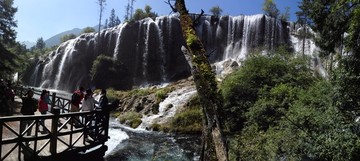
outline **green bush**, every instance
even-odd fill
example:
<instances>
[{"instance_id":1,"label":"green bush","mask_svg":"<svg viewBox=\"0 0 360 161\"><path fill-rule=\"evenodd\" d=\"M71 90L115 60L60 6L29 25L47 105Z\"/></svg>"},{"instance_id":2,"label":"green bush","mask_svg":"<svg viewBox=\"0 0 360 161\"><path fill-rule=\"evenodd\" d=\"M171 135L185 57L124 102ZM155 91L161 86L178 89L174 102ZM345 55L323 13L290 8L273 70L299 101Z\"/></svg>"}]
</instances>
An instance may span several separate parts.
<instances>
[{"instance_id":1,"label":"green bush","mask_svg":"<svg viewBox=\"0 0 360 161\"><path fill-rule=\"evenodd\" d=\"M180 113L177 113L171 121L169 127L168 127L171 132L182 133L201 133L202 129L202 112L200 107L196 107L198 108L189 108L185 110Z\"/></svg>"},{"instance_id":2,"label":"green bush","mask_svg":"<svg viewBox=\"0 0 360 161\"><path fill-rule=\"evenodd\" d=\"M141 120L142 116L141 114L134 112L127 112L123 114L122 114L118 117L120 121L121 124L127 123L130 127L135 128L139 126L142 122Z\"/></svg>"}]
</instances>

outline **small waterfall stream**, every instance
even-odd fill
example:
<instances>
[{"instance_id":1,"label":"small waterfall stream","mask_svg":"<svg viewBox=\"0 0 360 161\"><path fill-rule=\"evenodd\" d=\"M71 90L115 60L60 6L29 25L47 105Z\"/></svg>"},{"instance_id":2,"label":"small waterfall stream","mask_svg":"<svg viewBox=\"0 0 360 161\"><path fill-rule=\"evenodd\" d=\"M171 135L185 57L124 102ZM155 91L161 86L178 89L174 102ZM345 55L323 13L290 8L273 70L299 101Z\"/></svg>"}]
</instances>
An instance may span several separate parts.
<instances>
[{"instance_id":1,"label":"small waterfall stream","mask_svg":"<svg viewBox=\"0 0 360 161\"><path fill-rule=\"evenodd\" d=\"M169 118L174 116L176 113L177 108L178 108L186 104L190 98L196 94L196 90L194 86L190 86L182 88L181 88L169 93L167 98L159 104L159 110L158 114L155 115L145 116L142 118L142 122L137 129L141 129L145 130L146 129L152 124L156 122L159 123L163 123L169 119Z\"/></svg>"}]
</instances>

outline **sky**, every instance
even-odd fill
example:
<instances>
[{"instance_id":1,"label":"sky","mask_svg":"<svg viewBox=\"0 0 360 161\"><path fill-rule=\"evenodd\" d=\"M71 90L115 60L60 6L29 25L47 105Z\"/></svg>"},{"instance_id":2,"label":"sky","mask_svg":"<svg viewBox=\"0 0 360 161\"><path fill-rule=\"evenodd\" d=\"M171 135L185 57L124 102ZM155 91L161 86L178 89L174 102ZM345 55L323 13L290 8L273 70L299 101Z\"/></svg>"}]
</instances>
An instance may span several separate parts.
<instances>
[{"instance_id":1,"label":"sky","mask_svg":"<svg viewBox=\"0 0 360 161\"><path fill-rule=\"evenodd\" d=\"M15 15L15 19L18 27L14 29L17 31L17 41L22 42L27 41L34 42L41 37L45 40L59 33L76 28L95 27L99 22L99 10L98 0L14 0L14 7L17 7L18 11ZM218 6L223 10L222 15L230 15L235 16L243 14L248 15L259 14L263 13L262 7L264 0L185 0L186 5L190 13L200 13L202 8L206 14L210 14L209 10L214 6ZM162 0L135 0L133 8L135 9L139 8L143 9L146 4L152 7L152 11L157 13L159 16L164 15L169 15L171 8ZM115 9L115 14L123 21L125 13L125 7L129 0L106 0L102 21L104 25L105 19L109 18L111 9ZM295 12L299 10L298 5L301 0L273 0L276 4L278 9L283 13L286 6L290 7L290 20L295 22L296 18Z\"/></svg>"}]
</instances>

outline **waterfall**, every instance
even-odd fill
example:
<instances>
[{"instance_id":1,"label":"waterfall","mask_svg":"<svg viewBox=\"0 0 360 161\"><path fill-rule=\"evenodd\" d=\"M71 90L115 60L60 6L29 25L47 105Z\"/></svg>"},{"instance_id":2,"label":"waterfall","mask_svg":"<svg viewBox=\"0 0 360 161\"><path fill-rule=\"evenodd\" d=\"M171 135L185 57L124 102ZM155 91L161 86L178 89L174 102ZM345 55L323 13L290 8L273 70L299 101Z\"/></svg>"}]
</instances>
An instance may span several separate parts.
<instances>
[{"instance_id":1,"label":"waterfall","mask_svg":"<svg viewBox=\"0 0 360 161\"><path fill-rule=\"evenodd\" d=\"M158 35L156 36L158 36L160 41L159 48L161 60L161 73L162 79L161 77L162 82L166 82L167 81L167 77L165 67L165 62L166 62L164 46L163 41L163 36L162 36L163 34L161 30L162 29L163 19L157 18L156 17L155 23L157 24L156 27L157 32L158 30Z\"/></svg>"},{"instance_id":2,"label":"waterfall","mask_svg":"<svg viewBox=\"0 0 360 161\"><path fill-rule=\"evenodd\" d=\"M63 70L67 59L71 59L67 56L73 53L72 52L76 49L74 48L75 44L75 40L77 39L71 39L73 40L69 40L69 46L66 46L64 54L62 57L59 68L58 73L56 76L54 84L54 87L52 88L59 89L59 84L64 71Z\"/></svg>"},{"instance_id":3,"label":"waterfall","mask_svg":"<svg viewBox=\"0 0 360 161\"><path fill-rule=\"evenodd\" d=\"M150 26L153 22L151 18L147 18L144 23L146 26L145 35L144 44L145 44L143 57L142 60L142 70L143 80L145 84L146 86L148 82L147 81L148 67L148 63L149 47L149 37L151 36L150 33Z\"/></svg>"},{"instance_id":4,"label":"waterfall","mask_svg":"<svg viewBox=\"0 0 360 161\"><path fill-rule=\"evenodd\" d=\"M119 50L120 44L122 39L121 39L123 28L124 30L124 25L125 27L127 23L123 23L125 24L120 24L119 27L119 32L117 34L118 36L116 40L116 44L113 54L114 52L113 57L114 59L118 59L117 58L119 54Z\"/></svg>"},{"instance_id":5,"label":"waterfall","mask_svg":"<svg viewBox=\"0 0 360 161\"><path fill-rule=\"evenodd\" d=\"M97 56L103 54L113 58L113 64L119 64L115 70L110 64L104 65L99 71L119 70L123 72L103 80L104 83L113 82L119 82L111 87L118 89L129 89L150 84L154 85L186 78L191 74L188 64L181 50L181 46L185 44L182 34L179 18L173 15L157 17L154 21L150 18L138 21L125 22L115 27L107 29L101 31L100 35L93 33L83 34L76 38L63 43L54 51L40 61L42 65L36 69L40 78L36 79L43 88L55 88L61 90L67 90L71 91L78 86L98 86L101 81L93 82L90 77L93 63ZM265 15L253 15L249 16L242 15L238 16L223 16L219 17L207 16L201 17L199 22L196 26L197 33L203 43L205 48L209 54L210 63L214 63L230 59L238 62L246 58L247 54L252 50L260 47L265 47L264 50L268 50L280 44L287 44L290 37L288 31L282 31L287 28L286 24ZM103 42L100 50L98 43ZM24 82L32 82L29 80L24 80ZM195 15L193 18L199 17Z\"/></svg>"},{"instance_id":6,"label":"waterfall","mask_svg":"<svg viewBox=\"0 0 360 161\"><path fill-rule=\"evenodd\" d=\"M32 83L31 81L30 85L35 86L36 86L36 85L38 81L38 76L39 72L40 64L41 63L37 62L34 73L32 74L30 80L32 80Z\"/></svg>"}]
</instances>

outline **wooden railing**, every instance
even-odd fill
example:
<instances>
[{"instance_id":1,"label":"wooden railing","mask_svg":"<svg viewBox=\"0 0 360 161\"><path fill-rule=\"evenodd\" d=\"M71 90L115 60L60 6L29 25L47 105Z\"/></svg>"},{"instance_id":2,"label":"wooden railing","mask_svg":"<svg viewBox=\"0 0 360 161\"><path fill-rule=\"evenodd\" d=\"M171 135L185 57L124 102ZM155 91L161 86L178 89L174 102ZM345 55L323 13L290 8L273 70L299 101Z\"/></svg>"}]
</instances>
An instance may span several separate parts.
<instances>
[{"instance_id":1,"label":"wooden railing","mask_svg":"<svg viewBox=\"0 0 360 161\"><path fill-rule=\"evenodd\" d=\"M52 93L52 112L46 115L20 116L0 117L0 161L7 160L40 160L46 158L59 156L69 152L73 153L82 152L100 145L104 145L108 139L109 115L109 111L76 112L68 113L70 105L70 100L56 96L56 93ZM30 125L25 129L21 129L21 127L25 122L30 122ZM37 131L40 129L45 129L41 132ZM76 122L78 125L74 126Z\"/></svg>"}]
</instances>

